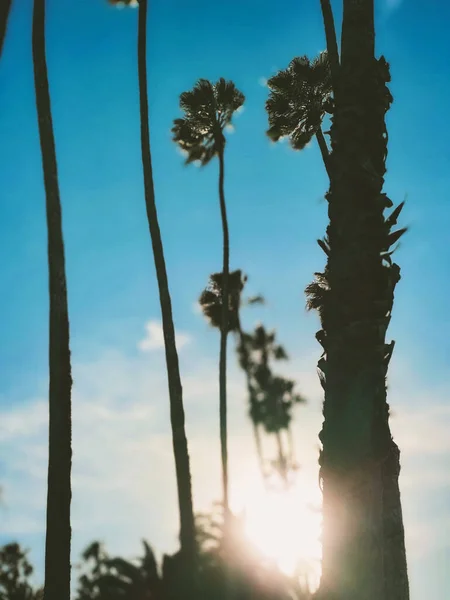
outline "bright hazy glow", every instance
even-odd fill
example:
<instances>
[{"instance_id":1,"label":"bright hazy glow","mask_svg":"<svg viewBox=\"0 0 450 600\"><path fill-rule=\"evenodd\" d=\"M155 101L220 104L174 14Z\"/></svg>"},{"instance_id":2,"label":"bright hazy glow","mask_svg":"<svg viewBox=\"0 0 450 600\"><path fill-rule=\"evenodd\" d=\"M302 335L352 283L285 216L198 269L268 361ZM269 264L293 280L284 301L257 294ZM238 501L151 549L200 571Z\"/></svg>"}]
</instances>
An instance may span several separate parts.
<instances>
[{"instance_id":1,"label":"bright hazy glow","mask_svg":"<svg viewBox=\"0 0 450 600\"><path fill-rule=\"evenodd\" d=\"M317 481L307 479L299 472L296 477L296 483L288 490L268 491L258 479L250 479L237 484L231 499L234 512L245 511L246 533L250 541L269 559L273 560L286 575L293 575L296 571L307 576L312 588L316 589L319 584L321 552L320 535L321 531L320 496Z\"/></svg>"}]
</instances>

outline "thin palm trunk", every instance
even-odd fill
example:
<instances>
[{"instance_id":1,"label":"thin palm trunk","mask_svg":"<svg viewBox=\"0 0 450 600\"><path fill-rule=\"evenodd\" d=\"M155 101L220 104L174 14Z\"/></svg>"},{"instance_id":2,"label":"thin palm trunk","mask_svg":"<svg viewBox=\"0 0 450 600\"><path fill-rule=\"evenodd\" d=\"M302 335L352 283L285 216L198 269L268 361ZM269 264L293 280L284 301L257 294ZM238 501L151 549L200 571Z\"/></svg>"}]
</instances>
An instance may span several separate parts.
<instances>
[{"instance_id":1,"label":"thin palm trunk","mask_svg":"<svg viewBox=\"0 0 450 600\"><path fill-rule=\"evenodd\" d=\"M327 144L320 125L316 133L316 136L322 157L328 176L330 176L329 163L329 152Z\"/></svg>"},{"instance_id":2,"label":"thin palm trunk","mask_svg":"<svg viewBox=\"0 0 450 600\"><path fill-rule=\"evenodd\" d=\"M70 553L71 531L70 520L71 486L71 390L72 384L69 339L69 324L63 234L56 154L51 112L51 108L45 50L45 0L34 0L32 43L37 112L45 188L48 241L49 294L50 304L49 333L49 447L46 546L45 557L45 600L70 600Z\"/></svg>"},{"instance_id":3,"label":"thin palm trunk","mask_svg":"<svg viewBox=\"0 0 450 600\"><path fill-rule=\"evenodd\" d=\"M185 419L183 403L183 397L170 294L162 241L158 220L155 198L151 155L147 83L146 39L147 23L147 0L139 0L138 46L138 59L142 158L146 207L159 291L168 378L173 449L175 461L180 523L180 540L182 556L187 575L193 578L196 568L196 544L189 455L185 427Z\"/></svg>"},{"instance_id":4,"label":"thin palm trunk","mask_svg":"<svg viewBox=\"0 0 450 600\"><path fill-rule=\"evenodd\" d=\"M12 0L1 0L0 5L0 57L1 59L3 48L4 42L6 35L9 17L12 4Z\"/></svg>"},{"instance_id":5,"label":"thin palm trunk","mask_svg":"<svg viewBox=\"0 0 450 600\"><path fill-rule=\"evenodd\" d=\"M324 24L325 36L326 36L327 50L330 63L331 74L334 92L336 92L340 62L339 61L339 55L336 34L333 14L330 0L320 0Z\"/></svg>"},{"instance_id":6,"label":"thin palm trunk","mask_svg":"<svg viewBox=\"0 0 450 600\"><path fill-rule=\"evenodd\" d=\"M219 152L219 194L221 215L223 234L223 287L222 310L222 321L220 341L219 371L220 417L220 431L222 470L223 503L225 523L226 528L229 521L229 490L228 467L227 428L227 383L226 379L227 359L229 286L229 233L224 188L224 178L225 174L224 165L224 147L223 144Z\"/></svg>"},{"instance_id":7,"label":"thin palm trunk","mask_svg":"<svg viewBox=\"0 0 450 600\"><path fill-rule=\"evenodd\" d=\"M325 387L324 422L320 437L323 445L321 464L324 527L322 577L319 598L338 600L407 600L409 596L398 480L398 454L390 433L385 381L389 360L389 347L385 342L399 270L397 265L384 263L381 256L387 244L384 209L392 204L382 193L385 172L386 142L385 113L390 103L390 96L385 83L388 79L385 66L374 58L374 25L373 0L344 0L341 65L331 133L333 170L328 194L330 223L327 232L330 248L326 274L329 287L321 309L323 332L318 336L327 355L320 362Z\"/></svg>"}]
</instances>

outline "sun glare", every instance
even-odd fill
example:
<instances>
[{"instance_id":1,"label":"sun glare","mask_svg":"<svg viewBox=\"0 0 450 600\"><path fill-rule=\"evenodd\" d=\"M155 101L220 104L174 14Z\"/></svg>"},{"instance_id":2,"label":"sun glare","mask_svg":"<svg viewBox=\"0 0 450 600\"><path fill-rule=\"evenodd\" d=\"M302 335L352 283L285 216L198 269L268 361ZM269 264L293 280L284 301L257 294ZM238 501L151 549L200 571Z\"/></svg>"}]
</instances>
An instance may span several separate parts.
<instances>
[{"instance_id":1,"label":"sun glare","mask_svg":"<svg viewBox=\"0 0 450 600\"><path fill-rule=\"evenodd\" d=\"M308 481L299 475L298 480L287 490L266 490L262 483L255 481L237 489L233 504L234 509L245 513L245 532L250 542L265 556L276 563L279 569L287 575L298 573L308 578L312 587L316 588L319 582L321 553L320 534L321 530L320 493L312 480Z\"/></svg>"}]
</instances>

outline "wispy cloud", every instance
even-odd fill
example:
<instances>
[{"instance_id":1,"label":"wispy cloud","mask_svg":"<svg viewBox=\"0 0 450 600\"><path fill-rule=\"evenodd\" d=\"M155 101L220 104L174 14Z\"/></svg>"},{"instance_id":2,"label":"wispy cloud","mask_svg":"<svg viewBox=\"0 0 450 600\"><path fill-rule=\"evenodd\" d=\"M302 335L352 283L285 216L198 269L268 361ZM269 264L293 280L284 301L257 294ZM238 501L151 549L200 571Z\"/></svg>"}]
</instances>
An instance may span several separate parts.
<instances>
[{"instance_id":1,"label":"wispy cloud","mask_svg":"<svg viewBox=\"0 0 450 600\"><path fill-rule=\"evenodd\" d=\"M132 556L140 551L139 540L144 536L160 551L171 551L177 544L178 515L166 375L163 354L155 351L150 367L147 356L130 357L116 350L105 350L88 363L74 362L73 429L73 557L77 558L84 546L95 538L104 540L112 552ZM428 503L450 488L446 469L450 455L448 436L450 412L445 401L446 390L431 395L434 403L411 403L412 394L394 382L390 384L391 400L397 415L392 423L395 436L402 450L402 487L408 551L414 562L433 549L443 536L441 522L445 515L437 511L425 519ZM6 508L2 525L4 534L31 546L33 561L41 574L46 494L48 415L46 399L37 398L0 410L0 447ZM181 356L184 395L196 510L205 511L220 497L220 459L218 409L218 377L216 361L201 359L191 362L188 354ZM315 499L319 497L317 482L318 433L321 425L321 390L314 368L317 355L315 351L310 355L292 360L281 368L299 382L299 389L310 401L308 407L299 407L294 432L297 457L301 465L300 478ZM229 410L231 494L235 507L239 508L247 495L258 486L258 470L250 425L247 415L245 383L240 372L230 364L229 393ZM409 381L419 397L431 397L417 382Z\"/></svg>"},{"instance_id":2,"label":"wispy cloud","mask_svg":"<svg viewBox=\"0 0 450 600\"><path fill-rule=\"evenodd\" d=\"M162 325L159 321L151 320L145 324L146 333L146 337L139 342L138 346L141 351L146 352L164 348L164 337ZM191 337L189 334L181 332L176 332L176 343L178 350L191 342Z\"/></svg>"}]
</instances>

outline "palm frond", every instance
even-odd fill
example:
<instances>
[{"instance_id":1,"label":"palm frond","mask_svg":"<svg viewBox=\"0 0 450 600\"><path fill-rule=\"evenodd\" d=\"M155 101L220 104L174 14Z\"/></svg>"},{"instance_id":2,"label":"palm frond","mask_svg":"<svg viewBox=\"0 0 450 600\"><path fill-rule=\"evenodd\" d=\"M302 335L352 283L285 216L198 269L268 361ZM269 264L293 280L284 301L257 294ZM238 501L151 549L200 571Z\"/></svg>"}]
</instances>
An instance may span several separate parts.
<instances>
[{"instance_id":1,"label":"palm frond","mask_svg":"<svg viewBox=\"0 0 450 600\"><path fill-rule=\"evenodd\" d=\"M220 329L222 325L223 282L223 273L211 273L207 287L202 293L199 299L199 303L204 315L213 327ZM241 300L241 293L244 287L246 281L246 277L240 269L229 273L229 284L228 303L229 307L228 324L228 332L235 331L239 328L239 311Z\"/></svg>"},{"instance_id":2,"label":"palm frond","mask_svg":"<svg viewBox=\"0 0 450 600\"><path fill-rule=\"evenodd\" d=\"M174 124L172 128L173 140L187 155L186 164L197 161L203 166L207 164L223 147L225 142L224 129L231 124L234 112L244 104L245 97L236 87L234 83L221 78L214 84L205 79L198 79L192 90L184 92L180 95L180 107L185 117L174 119Z\"/></svg>"},{"instance_id":3,"label":"palm frond","mask_svg":"<svg viewBox=\"0 0 450 600\"><path fill-rule=\"evenodd\" d=\"M300 150L305 147L316 133L322 122L325 112L331 110L330 103L332 88L329 62L327 53L323 52L311 62L306 56L294 58L286 69L279 72L268 80L269 96L266 102L266 110L268 114L269 126L267 134L274 142L283 137L288 137L293 149Z\"/></svg>"}]
</instances>

